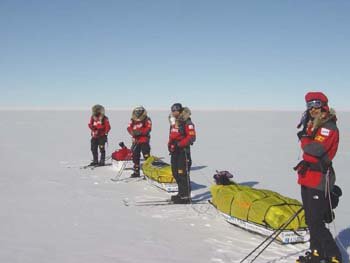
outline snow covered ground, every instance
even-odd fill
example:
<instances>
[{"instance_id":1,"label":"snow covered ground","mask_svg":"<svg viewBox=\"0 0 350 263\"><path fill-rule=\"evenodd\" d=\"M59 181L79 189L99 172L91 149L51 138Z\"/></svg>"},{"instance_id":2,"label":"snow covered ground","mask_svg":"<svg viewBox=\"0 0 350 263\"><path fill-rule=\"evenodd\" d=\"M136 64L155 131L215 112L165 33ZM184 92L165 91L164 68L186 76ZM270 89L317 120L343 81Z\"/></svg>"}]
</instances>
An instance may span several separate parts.
<instances>
[{"instance_id":1,"label":"snow covered ground","mask_svg":"<svg viewBox=\"0 0 350 263\"><path fill-rule=\"evenodd\" d=\"M1 111L2 117L0 124L0 262L17 263L63 262L68 263L112 263L141 262L145 263L172 262L238 262L264 238L239 229L225 222L210 205L140 207L123 205L123 198L130 201L162 199L168 198L168 194L149 185L144 181L114 183L109 179L116 174L110 166L93 170L65 167L71 165L87 164L91 157L89 146L88 111ZM236 181L260 188L267 188L298 199L300 195L292 167L298 162L299 150L295 128L300 116L298 112L210 111L193 111L193 120L197 128L198 138L193 149L193 198L204 200L210 198L209 188L215 169L228 170L235 174ZM338 178L338 183L343 189L344 195L336 212L337 235L350 253L350 209L346 202L350 202L348 165L350 154L350 113L338 113L341 135L341 144L334 164ZM168 128L167 111L151 111L150 115L153 121L152 150L155 155L164 157L168 162L167 145ZM117 146L119 141L131 143L125 129L129 119L129 111L107 111L112 126L108 150L110 154ZM293 262L306 245L273 245L255 262Z\"/></svg>"}]
</instances>

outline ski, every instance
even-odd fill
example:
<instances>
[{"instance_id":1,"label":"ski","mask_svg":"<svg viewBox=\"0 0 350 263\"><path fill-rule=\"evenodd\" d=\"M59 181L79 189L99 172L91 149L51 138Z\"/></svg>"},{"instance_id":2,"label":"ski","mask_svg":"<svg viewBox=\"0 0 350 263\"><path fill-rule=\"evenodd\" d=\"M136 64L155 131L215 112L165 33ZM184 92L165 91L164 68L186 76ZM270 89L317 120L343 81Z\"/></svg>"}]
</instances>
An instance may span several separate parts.
<instances>
[{"instance_id":1,"label":"ski","mask_svg":"<svg viewBox=\"0 0 350 263\"><path fill-rule=\"evenodd\" d=\"M78 167L81 169L85 169L94 167L97 165L93 165L89 164L90 165L85 165Z\"/></svg>"},{"instance_id":2,"label":"ski","mask_svg":"<svg viewBox=\"0 0 350 263\"><path fill-rule=\"evenodd\" d=\"M101 165L91 167L91 170L93 170L97 168L100 168L108 166L112 166L112 163L107 163L107 164L100 166Z\"/></svg>"},{"instance_id":3,"label":"ski","mask_svg":"<svg viewBox=\"0 0 350 263\"><path fill-rule=\"evenodd\" d=\"M136 177L138 178L126 177L128 178L124 178L117 181L127 183L132 182L136 182L143 181L146 179L143 177ZM110 179L113 181L113 178Z\"/></svg>"},{"instance_id":4,"label":"ski","mask_svg":"<svg viewBox=\"0 0 350 263\"><path fill-rule=\"evenodd\" d=\"M135 206L159 206L176 205L192 205L209 204L206 202L196 202L192 201L191 203L174 203L173 201L169 201L167 202L163 202L147 203L136 203Z\"/></svg>"},{"instance_id":5,"label":"ski","mask_svg":"<svg viewBox=\"0 0 350 263\"><path fill-rule=\"evenodd\" d=\"M204 204L208 204L206 201L194 200L187 204L175 203L169 199L164 199L166 200L156 200L140 201L130 202L127 200L123 200L125 206L131 206L129 205L140 206L157 206L176 205L185 205Z\"/></svg>"},{"instance_id":6,"label":"ski","mask_svg":"<svg viewBox=\"0 0 350 263\"><path fill-rule=\"evenodd\" d=\"M161 206L174 205L176 204L172 201L167 201L169 202L163 202L147 203L137 203L133 205L135 206Z\"/></svg>"},{"instance_id":7,"label":"ski","mask_svg":"<svg viewBox=\"0 0 350 263\"><path fill-rule=\"evenodd\" d=\"M125 183L138 182L146 180L142 177L133 178L131 177L126 177L128 178L118 179L110 178L111 181L116 182L121 182Z\"/></svg>"},{"instance_id":8,"label":"ski","mask_svg":"<svg viewBox=\"0 0 350 263\"><path fill-rule=\"evenodd\" d=\"M172 202L171 199L164 199L166 200L161 199L159 200L153 200L139 201L135 201L135 204L145 204L152 203L150 204L155 203L163 203Z\"/></svg>"},{"instance_id":9,"label":"ski","mask_svg":"<svg viewBox=\"0 0 350 263\"><path fill-rule=\"evenodd\" d=\"M86 169L90 168L92 170L96 169L94 168L99 168L107 166L111 166L112 164L113 163L108 163L104 165L93 165L89 164L89 165L80 166L80 169Z\"/></svg>"}]
</instances>

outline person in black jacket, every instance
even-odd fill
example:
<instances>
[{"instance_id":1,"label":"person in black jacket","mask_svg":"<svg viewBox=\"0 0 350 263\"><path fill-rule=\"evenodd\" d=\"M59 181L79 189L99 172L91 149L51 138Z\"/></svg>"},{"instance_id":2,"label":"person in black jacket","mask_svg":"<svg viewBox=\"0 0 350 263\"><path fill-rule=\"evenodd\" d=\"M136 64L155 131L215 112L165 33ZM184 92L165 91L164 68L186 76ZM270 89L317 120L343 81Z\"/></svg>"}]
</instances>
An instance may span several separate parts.
<instances>
[{"instance_id":1,"label":"person in black jacket","mask_svg":"<svg viewBox=\"0 0 350 263\"><path fill-rule=\"evenodd\" d=\"M175 203L179 203L186 204L191 202L191 190L189 174L192 161L191 162L190 146L196 141L196 134L195 127L190 117L192 112L186 107L182 107L181 103L175 103L171 108L170 125L171 123L168 145L168 149L171 156L171 161L172 173L178 185L178 194L171 197L171 200Z\"/></svg>"}]
</instances>

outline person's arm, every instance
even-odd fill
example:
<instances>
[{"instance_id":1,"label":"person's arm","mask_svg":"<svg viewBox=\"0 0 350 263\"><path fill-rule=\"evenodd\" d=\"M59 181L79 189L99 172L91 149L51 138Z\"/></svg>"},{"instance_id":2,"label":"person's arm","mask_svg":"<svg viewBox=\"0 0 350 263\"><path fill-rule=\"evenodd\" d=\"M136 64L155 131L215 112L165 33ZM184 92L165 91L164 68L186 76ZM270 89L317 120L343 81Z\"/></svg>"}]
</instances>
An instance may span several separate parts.
<instances>
[{"instance_id":1,"label":"person's arm","mask_svg":"<svg viewBox=\"0 0 350 263\"><path fill-rule=\"evenodd\" d=\"M176 144L174 144L174 141L172 137L172 125L171 125L169 130L169 134L168 147L168 151L171 153L175 151L176 149Z\"/></svg>"},{"instance_id":2,"label":"person's arm","mask_svg":"<svg viewBox=\"0 0 350 263\"><path fill-rule=\"evenodd\" d=\"M111 129L110 123L108 118L106 116L104 121L105 131L105 135L109 135L108 134Z\"/></svg>"},{"instance_id":3,"label":"person's arm","mask_svg":"<svg viewBox=\"0 0 350 263\"><path fill-rule=\"evenodd\" d=\"M88 127L91 129L89 130L94 130L93 123L93 119L91 116L89 124L88 123Z\"/></svg>"},{"instance_id":4,"label":"person's arm","mask_svg":"<svg viewBox=\"0 0 350 263\"><path fill-rule=\"evenodd\" d=\"M313 164L321 163L323 167L329 165L334 157L336 151L338 146L339 136L338 130L336 130L325 128L319 128L314 137L314 138L309 137L301 139L301 145L304 152L303 155L303 160Z\"/></svg>"},{"instance_id":5,"label":"person's arm","mask_svg":"<svg viewBox=\"0 0 350 263\"><path fill-rule=\"evenodd\" d=\"M152 123L151 119L148 118L145 123L143 127L141 128L140 129L140 136L149 136L150 133L152 129Z\"/></svg>"},{"instance_id":6,"label":"person's arm","mask_svg":"<svg viewBox=\"0 0 350 263\"><path fill-rule=\"evenodd\" d=\"M194 143L196 139L196 133L195 128L193 123L189 123L185 125L185 137L181 140L178 142L178 146L182 148L184 148Z\"/></svg>"},{"instance_id":7,"label":"person's arm","mask_svg":"<svg viewBox=\"0 0 350 263\"><path fill-rule=\"evenodd\" d=\"M133 124L132 120L131 120L128 125L127 130L130 135L133 136Z\"/></svg>"}]
</instances>

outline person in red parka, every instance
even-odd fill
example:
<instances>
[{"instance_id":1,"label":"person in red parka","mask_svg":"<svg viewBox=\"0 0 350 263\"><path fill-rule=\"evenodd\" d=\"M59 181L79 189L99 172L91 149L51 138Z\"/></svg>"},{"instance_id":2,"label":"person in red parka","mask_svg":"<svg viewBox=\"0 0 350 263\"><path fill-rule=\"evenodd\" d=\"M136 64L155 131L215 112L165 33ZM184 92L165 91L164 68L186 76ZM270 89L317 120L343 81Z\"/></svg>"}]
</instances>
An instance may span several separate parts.
<instances>
[{"instance_id":1,"label":"person in red parka","mask_svg":"<svg viewBox=\"0 0 350 263\"><path fill-rule=\"evenodd\" d=\"M108 132L110 131L111 127L107 116L105 116L105 108L101 105L94 105L92 108L92 115L89 122L88 126L91 131L91 149L93 157L93 160L90 165L95 166L99 165L100 166L105 166L105 156L106 154L105 149L105 145L107 141ZM101 156L100 157L100 161L98 161L98 149L100 149Z\"/></svg>"},{"instance_id":2,"label":"person in red parka","mask_svg":"<svg viewBox=\"0 0 350 263\"><path fill-rule=\"evenodd\" d=\"M130 177L140 177L140 165L141 151L146 160L150 155L150 149L151 151L150 142L150 135L152 128L152 120L148 117L147 112L143 106L139 106L134 108L132 112L132 116L129 124L127 130L132 137L133 141L132 149L133 153L134 172Z\"/></svg>"},{"instance_id":3,"label":"person in red parka","mask_svg":"<svg viewBox=\"0 0 350 263\"><path fill-rule=\"evenodd\" d=\"M176 103L171 106L170 129L168 145L168 149L171 156L171 161L172 173L178 185L178 194L171 197L171 200L175 203L187 204L191 202L191 188L189 175L191 164L190 146L196 141L196 133L194 125L190 117L192 112L187 107L183 107L180 103Z\"/></svg>"},{"instance_id":4,"label":"person in red parka","mask_svg":"<svg viewBox=\"0 0 350 263\"><path fill-rule=\"evenodd\" d=\"M342 262L341 254L337 245L330 232L325 225L325 216L332 210L331 203L331 195L335 182L335 173L332 165L332 161L336 154L339 142L339 133L336 122L337 122L335 111L329 108L328 103L328 98L322 92L308 92L305 97L307 108L305 126L298 134L303 152L303 160L294 168L298 174L298 182L301 186L301 193L303 205L305 212L305 217L310 233L310 249L305 256L301 256L295 261L299 263L310 262L328 262L337 263Z\"/></svg>"}]
</instances>

